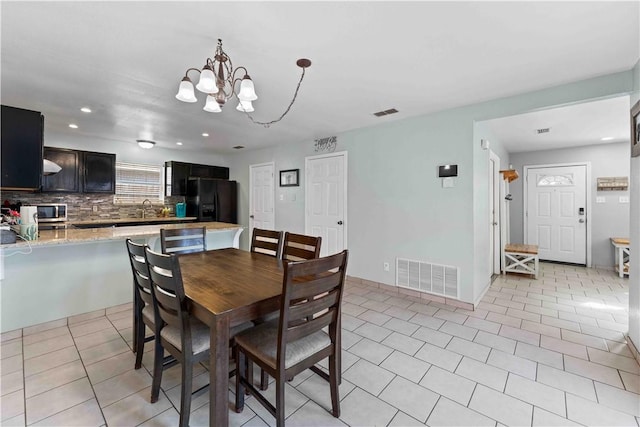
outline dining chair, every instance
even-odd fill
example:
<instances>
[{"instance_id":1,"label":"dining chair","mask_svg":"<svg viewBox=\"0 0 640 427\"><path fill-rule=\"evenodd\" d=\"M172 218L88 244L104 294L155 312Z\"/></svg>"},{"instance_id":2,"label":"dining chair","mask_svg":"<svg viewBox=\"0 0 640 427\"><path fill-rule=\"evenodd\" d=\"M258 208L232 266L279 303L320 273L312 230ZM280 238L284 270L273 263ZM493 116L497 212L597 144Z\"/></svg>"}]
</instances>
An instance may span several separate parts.
<instances>
[{"instance_id":1,"label":"dining chair","mask_svg":"<svg viewBox=\"0 0 640 427\"><path fill-rule=\"evenodd\" d=\"M201 362L208 363L210 352L210 328L189 314L189 303L184 291L180 267L177 256L173 254L162 254L151 251L147 246L145 250L145 255L149 269L149 275L154 304L162 324L156 337L151 399L152 404L157 401L161 383L163 358L164 350L168 351L182 366L182 381L179 426L184 427L188 426L191 403L192 374L194 364ZM230 337L244 329L251 327L252 323L248 322L230 329Z\"/></svg>"},{"instance_id":2,"label":"dining chair","mask_svg":"<svg viewBox=\"0 0 640 427\"><path fill-rule=\"evenodd\" d=\"M162 254L168 254L172 253L179 254L206 251L206 227L193 228L171 229L160 229L161 245Z\"/></svg>"},{"instance_id":3,"label":"dining chair","mask_svg":"<svg viewBox=\"0 0 640 427\"><path fill-rule=\"evenodd\" d=\"M275 418L278 427L284 426L285 403L284 398L285 382L306 369L310 369L329 382L333 417L340 417L338 389L339 381L338 371L340 367L338 354L341 350L340 339L340 312L348 255L348 250L338 254L322 258L296 262L285 263L280 317L239 333L235 338L235 357L237 364L235 408L236 412L243 412L245 391L254 396ZM276 389L276 403L275 407L256 389L247 377L247 362L254 362L275 379ZM329 357L329 375L314 364Z\"/></svg>"},{"instance_id":4,"label":"dining chair","mask_svg":"<svg viewBox=\"0 0 640 427\"><path fill-rule=\"evenodd\" d=\"M299 234L285 232L282 254L282 259L288 261L297 261L318 258L320 254L321 244L322 240L320 236L310 236Z\"/></svg>"},{"instance_id":5,"label":"dining chair","mask_svg":"<svg viewBox=\"0 0 640 427\"><path fill-rule=\"evenodd\" d=\"M133 320L133 350L136 354L135 369L139 369L141 366L145 343L153 340L157 332L156 327L157 324L153 304L153 300L149 278L149 271L145 256L145 249L146 245L135 243L130 239L126 239L126 243L133 276L134 301ZM147 326L153 331L153 335L145 338Z\"/></svg>"},{"instance_id":6,"label":"dining chair","mask_svg":"<svg viewBox=\"0 0 640 427\"><path fill-rule=\"evenodd\" d=\"M253 231L251 246L251 252L261 253L275 257L279 259L281 258L282 250L283 231L277 231L254 228Z\"/></svg>"}]
</instances>

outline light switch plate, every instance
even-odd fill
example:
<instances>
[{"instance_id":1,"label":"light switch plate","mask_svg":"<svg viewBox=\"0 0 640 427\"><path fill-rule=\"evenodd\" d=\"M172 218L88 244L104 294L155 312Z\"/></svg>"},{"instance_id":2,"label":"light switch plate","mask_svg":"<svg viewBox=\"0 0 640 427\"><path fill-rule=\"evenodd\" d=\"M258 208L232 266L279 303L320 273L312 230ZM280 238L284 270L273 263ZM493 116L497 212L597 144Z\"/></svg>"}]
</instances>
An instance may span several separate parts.
<instances>
[{"instance_id":1,"label":"light switch plate","mask_svg":"<svg viewBox=\"0 0 640 427\"><path fill-rule=\"evenodd\" d=\"M604 203L606 202L606 198L604 197L596 197L596 203Z\"/></svg>"},{"instance_id":2,"label":"light switch plate","mask_svg":"<svg viewBox=\"0 0 640 427\"><path fill-rule=\"evenodd\" d=\"M629 197L627 196L620 196L619 199L619 203L629 203Z\"/></svg>"},{"instance_id":3,"label":"light switch plate","mask_svg":"<svg viewBox=\"0 0 640 427\"><path fill-rule=\"evenodd\" d=\"M281 200L279 201L284 201L284 194L280 194L279 199Z\"/></svg>"},{"instance_id":4,"label":"light switch plate","mask_svg":"<svg viewBox=\"0 0 640 427\"><path fill-rule=\"evenodd\" d=\"M448 177L446 178L442 178L442 187L445 188L453 188L454 186L454 180L452 177Z\"/></svg>"}]
</instances>

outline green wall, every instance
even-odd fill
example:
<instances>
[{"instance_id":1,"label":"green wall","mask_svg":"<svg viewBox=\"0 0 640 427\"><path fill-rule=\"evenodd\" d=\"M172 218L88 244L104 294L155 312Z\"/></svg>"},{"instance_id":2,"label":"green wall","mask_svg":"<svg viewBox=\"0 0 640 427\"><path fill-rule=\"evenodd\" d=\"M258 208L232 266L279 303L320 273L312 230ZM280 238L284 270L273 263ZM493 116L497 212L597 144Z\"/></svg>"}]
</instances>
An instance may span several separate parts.
<instances>
[{"instance_id":1,"label":"green wall","mask_svg":"<svg viewBox=\"0 0 640 427\"><path fill-rule=\"evenodd\" d=\"M395 257L402 257L455 266L460 268L460 300L474 302L489 283L489 242L488 219L488 152L480 148L480 137L474 135L474 122L587 99L628 92L632 86L632 73L627 71L511 97L392 122L338 134L338 151L348 151L348 205L347 209L348 245L350 252L348 275L395 285ZM304 232L304 157L314 155L313 141L309 140L230 156L231 178L239 181L240 195L239 222L248 227L249 205L249 165L275 161L275 170L301 168L301 186L292 190L276 187L276 229ZM458 164L459 175L454 188L443 189L437 175L437 166L448 163ZM241 247L248 248L249 233L244 233ZM392 266L390 273L383 271L383 262L389 262Z\"/></svg>"}]
</instances>

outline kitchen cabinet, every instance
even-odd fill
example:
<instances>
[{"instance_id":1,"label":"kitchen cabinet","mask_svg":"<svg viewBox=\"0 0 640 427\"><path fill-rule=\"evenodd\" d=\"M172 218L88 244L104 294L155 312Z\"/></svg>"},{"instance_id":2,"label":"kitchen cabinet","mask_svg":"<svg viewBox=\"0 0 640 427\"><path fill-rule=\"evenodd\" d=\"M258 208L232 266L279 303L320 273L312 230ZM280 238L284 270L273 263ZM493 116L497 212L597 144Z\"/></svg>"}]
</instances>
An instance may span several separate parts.
<instances>
[{"instance_id":1,"label":"kitchen cabinet","mask_svg":"<svg viewBox=\"0 0 640 427\"><path fill-rule=\"evenodd\" d=\"M49 192L67 192L102 193L115 194L115 154L83 151L53 147L44 147L44 158L52 161L62 168L58 173L52 175L44 176L42 180L42 191Z\"/></svg>"},{"instance_id":2,"label":"kitchen cabinet","mask_svg":"<svg viewBox=\"0 0 640 427\"><path fill-rule=\"evenodd\" d=\"M80 167L80 152L76 150L52 147L44 147L44 158L55 163L62 168L58 173L46 176L43 176L42 185L42 191L53 192L71 192L76 193L80 191L79 187L80 183L79 173Z\"/></svg>"},{"instance_id":3,"label":"kitchen cabinet","mask_svg":"<svg viewBox=\"0 0 640 427\"><path fill-rule=\"evenodd\" d=\"M82 152L82 191L85 193L104 193L115 194L115 166L116 158L115 154L92 152Z\"/></svg>"},{"instance_id":4,"label":"kitchen cabinet","mask_svg":"<svg viewBox=\"0 0 640 427\"><path fill-rule=\"evenodd\" d=\"M188 178L204 178L225 179L229 179L229 168L227 167L197 164L173 161L167 161L165 164L165 196L187 196L187 182Z\"/></svg>"},{"instance_id":5,"label":"kitchen cabinet","mask_svg":"<svg viewBox=\"0 0 640 427\"><path fill-rule=\"evenodd\" d=\"M1 171L0 187L5 190L24 190L35 191L40 188L43 168L43 134L44 118L40 112L33 111L2 105L1 110L1 139L0 143Z\"/></svg>"}]
</instances>

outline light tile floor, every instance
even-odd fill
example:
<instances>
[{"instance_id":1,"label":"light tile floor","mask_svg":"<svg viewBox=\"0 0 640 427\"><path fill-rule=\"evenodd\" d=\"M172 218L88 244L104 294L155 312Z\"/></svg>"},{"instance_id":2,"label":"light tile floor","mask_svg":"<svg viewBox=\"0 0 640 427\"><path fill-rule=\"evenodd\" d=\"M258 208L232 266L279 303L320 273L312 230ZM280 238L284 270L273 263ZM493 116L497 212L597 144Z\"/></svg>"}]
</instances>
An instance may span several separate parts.
<instances>
[{"instance_id":1,"label":"light tile floor","mask_svg":"<svg viewBox=\"0 0 640 427\"><path fill-rule=\"evenodd\" d=\"M286 386L287 425L374 425L407 426L415 425L488 426L622 425L640 427L639 366L625 343L628 311L628 282L607 271L544 263L538 280L520 276L498 277L476 310L472 312L349 281L345 292L343 312L343 382L340 388L342 415L338 420L329 415L330 401L328 384L309 372L302 373ZM3 334L1 346L1 424L5 426L23 425L78 426L177 426L180 390L179 365L164 373L160 400L150 405L151 353L149 344L142 369L135 372L131 341L131 304L125 305ZM230 412L230 424L251 426L274 425L274 419L251 397L243 413ZM208 426L208 391L204 390L193 396L191 426ZM194 390L208 382L208 371L201 365L194 372ZM273 399L273 386L267 394Z\"/></svg>"}]
</instances>

